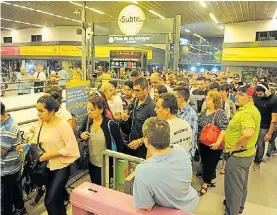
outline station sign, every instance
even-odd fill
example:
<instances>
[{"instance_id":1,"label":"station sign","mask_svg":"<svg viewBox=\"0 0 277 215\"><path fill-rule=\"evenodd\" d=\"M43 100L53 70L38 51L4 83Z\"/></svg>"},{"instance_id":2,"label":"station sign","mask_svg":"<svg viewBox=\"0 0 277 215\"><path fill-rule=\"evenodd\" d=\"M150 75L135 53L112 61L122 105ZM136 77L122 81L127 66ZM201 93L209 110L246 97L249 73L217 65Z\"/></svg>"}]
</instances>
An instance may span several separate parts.
<instances>
[{"instance_id":1,"label":"station sign","mask_svg":"<svg viewBox=\"0 0 277 215\"><path fill-rule=\"evenodd\" d=\"M139 33L143 26L145 19L145 15L142 9L139 7L135 5L130 5L126 7L120 12L118 19L118 25L122 33L126 35L135 35Z\"/></svg>"},{"instance_id":2,"label":"station sign","mask_svg":"<svg viewBox=\"0 0 277 215\"><path fill-rule=\"evenodd\" d=\"M153 35L135 36L116 36L110 35L112 36L95 36L95 41L94 41L96 45L99 44L165 44L167 41L168 36L166 35Z\"/></svg>"}]
</instances>

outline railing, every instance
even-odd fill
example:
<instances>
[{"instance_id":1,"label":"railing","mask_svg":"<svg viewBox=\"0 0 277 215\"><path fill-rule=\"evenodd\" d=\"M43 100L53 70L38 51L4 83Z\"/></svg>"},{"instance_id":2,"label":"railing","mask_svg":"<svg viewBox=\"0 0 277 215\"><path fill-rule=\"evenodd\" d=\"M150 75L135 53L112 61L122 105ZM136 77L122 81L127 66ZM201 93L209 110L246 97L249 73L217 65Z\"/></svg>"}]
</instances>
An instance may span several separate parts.
<instances>
[{"instance_id":1,"label":"railing","mask_svg":"<svg viewBox=\"0 0 277 215\"><path fill-rule=\"evenodd\" d=\"M110 186L110 179L109 175L110 171L110 158L114 159L113 160L113 184L112 188L117 191L118 181L117 182L118 174L117 170L118 160L122 160L126 162L126 175L129 177L126 177L124 183L125 181L126 185L124 185L124 191L126 190L127 193L131 193L132 183L134 177L134 173L133 175L131 174L130 176L131 170L131 165L136 164L138 164L144 161L144 159L132 156L117 152L109 150L105 150L102 154L103 158L101 172L102 170L102 175L101 173L102 179L102 186L109 188Z\"/></svg>"}]
</instances>

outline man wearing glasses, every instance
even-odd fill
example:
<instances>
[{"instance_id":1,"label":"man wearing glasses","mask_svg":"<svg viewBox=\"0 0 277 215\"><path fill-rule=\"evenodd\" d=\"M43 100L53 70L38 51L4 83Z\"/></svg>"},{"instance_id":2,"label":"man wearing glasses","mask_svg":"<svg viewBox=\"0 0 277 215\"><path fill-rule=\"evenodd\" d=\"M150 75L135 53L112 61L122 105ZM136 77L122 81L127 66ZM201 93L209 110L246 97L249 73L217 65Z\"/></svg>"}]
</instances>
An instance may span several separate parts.
<instances>
[{"instance_id":1,"label":"man wearing glasses","mask_svg":"<svg viewBox=\"0 0 277 215\"><path fill-rule=\"evenodd\" d=\"M149 91L148 81L144 78L139 78L133 82L133 90L135 98L132 104L129 105L128 109L128 113L122 113L122 118L123 122L121 127L126 131L126 129L129 130L129 142L128 146L131 150L130 154L142 158L146 158L146 154L147 152L146 148L143 143L143 139L142 128L143 124L149 117L156 116L155 110L155 103L150 97L148 93Z\"/></svg>"}]
</instances>

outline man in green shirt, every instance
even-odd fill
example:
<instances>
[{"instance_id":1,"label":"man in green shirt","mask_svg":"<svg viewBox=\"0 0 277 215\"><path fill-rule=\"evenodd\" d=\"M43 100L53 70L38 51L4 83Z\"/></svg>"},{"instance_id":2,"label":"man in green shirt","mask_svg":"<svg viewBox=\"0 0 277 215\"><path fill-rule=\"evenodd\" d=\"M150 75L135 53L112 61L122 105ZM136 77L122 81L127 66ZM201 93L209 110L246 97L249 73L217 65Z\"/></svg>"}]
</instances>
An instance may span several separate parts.
<instances>
[{"instance_id":1,"label":"man in green shirt","mask_svg":"<svg viewBox=\"0 0 277 215\"><path fill-rule=\"evenodd\" d=\"M243 211L247 195L247 189L249 169L255 155L256 151L255 145L257 141L260 129L261 117L260 113L254 105L253 98L254 92L254 88L248 85L245 85L238 88L238 93L236 99L239 106L240 107L230 122L225 134L225 156L227 159L225 173L225 194L226 204L225 215L237 215Z\"/></svg>"}]
</instances>

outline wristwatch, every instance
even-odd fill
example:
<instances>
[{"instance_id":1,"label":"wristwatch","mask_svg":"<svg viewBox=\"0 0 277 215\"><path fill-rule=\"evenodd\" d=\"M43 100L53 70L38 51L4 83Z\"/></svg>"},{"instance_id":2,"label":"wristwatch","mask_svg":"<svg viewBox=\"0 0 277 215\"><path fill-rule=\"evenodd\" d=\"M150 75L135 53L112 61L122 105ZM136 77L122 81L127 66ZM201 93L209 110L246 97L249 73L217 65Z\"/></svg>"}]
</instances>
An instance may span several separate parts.
<instances>
[{"instance_id":1,"label":"wristwatch","mask_svg":"<svg viewBox=\"0 0 277 215\"><path fill-rule=\"evenodd\" d=\"M140 145L138 146L142 146L143 143L142 143L141 139L138 139L138 141Z\"/></svg>"}]
</instances>

